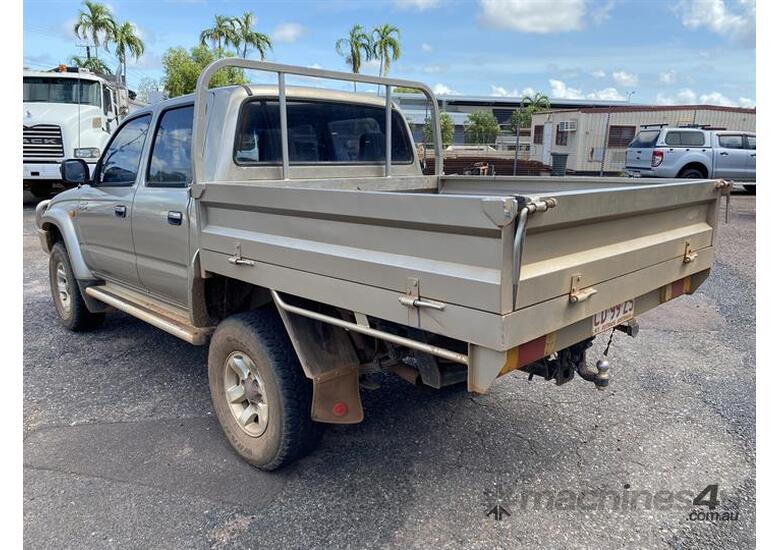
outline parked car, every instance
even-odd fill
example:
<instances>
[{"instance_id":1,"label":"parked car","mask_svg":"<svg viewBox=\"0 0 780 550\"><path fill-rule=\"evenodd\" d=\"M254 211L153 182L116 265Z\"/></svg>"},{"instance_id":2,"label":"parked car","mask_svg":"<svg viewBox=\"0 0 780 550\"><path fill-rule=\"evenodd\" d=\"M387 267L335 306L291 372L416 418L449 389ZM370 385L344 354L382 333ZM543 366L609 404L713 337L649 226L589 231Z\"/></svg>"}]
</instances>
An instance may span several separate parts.
<instances>
[{"instance_id":1,"label":"parked car","mask_svg":"<svg viewBox=\"0 0 780 550\"><path fill-rule=\"evenodd\" d=\"M49 255L49 274L54 306L62 324L75 332L98 326L109 307L126 312L195 345L209 345L208 378L215 414L235 450L250 463L269 470L298 458L316 445L322 423L355 423L363 420L359 377L380 371L392 372L413 383L437 388L464 383L468 391L485 393L496 378L516 369L563 385L577 374L602 390L609 381L609 365L602 359L594 367L586 362L586 350L598 333L615 328L636 336L636 316L680 295L692 293L709 275L721 197L730 187L724 182L705 179L641 182L633 178L555 178L445 175L436 102L429 88L420 83L237 59L222 59L211 64L200 76L195 95L176 98L133 112L112 136L92 175L82 158L64 161L61 176L76 187L37 205L36 223L42 246ZM403 116L389 100L393 86L418 88L432 101L436 175L424 176L415 157L412 135ZM240 86L206 89L214 72L229 65L278 73L280 86ZM286 74L384 85L386 96L283 86Z\"/></svg>"},{"instance_id":2,"label":"parked car","mask_svg":"<svg viewBox=\"0 0 780 550\"><path fill-rule=\"evenodd\" d=\"M626 153L626 171L629 175L637 177L684 178L721 178L742 183L746 190L751 194L755 193L756 167L756 138L755 133L750 132L688 128L646 127L639 132L628 146Z\"/></svg>"}]
</instances>

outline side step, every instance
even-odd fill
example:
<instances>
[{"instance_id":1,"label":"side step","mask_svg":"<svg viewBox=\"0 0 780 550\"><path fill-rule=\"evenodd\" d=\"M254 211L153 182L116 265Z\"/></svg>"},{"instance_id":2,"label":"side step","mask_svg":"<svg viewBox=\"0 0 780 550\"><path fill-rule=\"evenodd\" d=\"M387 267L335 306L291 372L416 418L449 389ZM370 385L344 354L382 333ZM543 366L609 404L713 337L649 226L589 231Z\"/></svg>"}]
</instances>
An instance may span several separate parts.
<instances>
[{"instance_id":1,"label":"side step","mask_svg":"<svg viewBox=\"0 0 780 550\"><path fill-rule=\"evenodd\" d=\"M88 295L104 303L150 324L194 345L202 345L207 343L215 327L197 327L191 324L184 311L162 303L154 301L147 297L133 291L120 288L115 285L86 287L85 291Z\"/></svg>"}]
</instances>

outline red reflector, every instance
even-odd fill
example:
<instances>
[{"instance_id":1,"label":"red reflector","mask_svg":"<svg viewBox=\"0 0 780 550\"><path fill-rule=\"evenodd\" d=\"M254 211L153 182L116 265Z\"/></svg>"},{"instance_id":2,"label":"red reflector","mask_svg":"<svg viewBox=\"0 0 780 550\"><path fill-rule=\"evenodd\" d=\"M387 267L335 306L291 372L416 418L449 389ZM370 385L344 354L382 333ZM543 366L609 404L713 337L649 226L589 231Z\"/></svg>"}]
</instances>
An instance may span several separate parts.
<instances>
[{"instance_id":1,"label":"red reflector","mask_svg":"<svg viewBox=\"0 0 780 550\"><path fill-rule=\"evenodd\" d=\"M341 417L347 414L348 408L346 404L342 402L337 402L339 403L334 404L332 408L332 414L337 417Z\"/></svg>"},{"instance_id":2,"label":"red reflector","mask_svg":"<svg viewBox=\"0 0 780 550\"><path fill-rule=\"evenodd\" d=\"M662 151L655 150L652 154L651 165L652 167L656 167L660 165L662 163L664 156Z\"/></svg>"}]
</instances>

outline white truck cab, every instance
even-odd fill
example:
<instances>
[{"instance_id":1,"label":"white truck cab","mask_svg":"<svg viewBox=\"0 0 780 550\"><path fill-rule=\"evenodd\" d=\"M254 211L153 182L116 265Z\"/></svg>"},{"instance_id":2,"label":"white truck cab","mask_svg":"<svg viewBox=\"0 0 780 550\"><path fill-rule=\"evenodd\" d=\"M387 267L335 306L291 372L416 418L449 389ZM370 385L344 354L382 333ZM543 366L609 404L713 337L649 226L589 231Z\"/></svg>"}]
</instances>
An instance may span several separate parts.
<instances>
[{"instance_id":1,"label":"white truck cab","mask_svg":"<svg viewBox=\"0 0 780 550\"><path fill-rule=\"evenodd\" d=\"M51 194L54 184L61 184L60 164L64 158L83 158L92 170L111 134L116 128L120 120L128 111L127 90L110 80L86 70L61 66L53 71L24 70L23 75L23 174L24 184L36 197L43 198Z\"/></svg>"}]
</instances>

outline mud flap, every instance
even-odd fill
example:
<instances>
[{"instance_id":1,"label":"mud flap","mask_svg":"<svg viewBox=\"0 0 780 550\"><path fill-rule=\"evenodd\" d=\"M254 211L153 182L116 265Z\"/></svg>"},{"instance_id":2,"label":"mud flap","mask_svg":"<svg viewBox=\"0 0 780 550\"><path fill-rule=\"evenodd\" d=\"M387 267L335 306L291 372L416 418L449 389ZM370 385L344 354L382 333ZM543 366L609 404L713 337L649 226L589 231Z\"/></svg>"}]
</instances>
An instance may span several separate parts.
<instances>
[{"instance_id":1,"label":"mud flap","mask_svg":"<svg viewBox=\"0 0 780 550\"><path fill-rule=\"evenodd\" d=\"M362 422L364 416L359 388L359 369L356 365L333 369L313 379L314 387L311 414L313 420L320 422L340 424L350 424Z\"/></svg>"}]
</instances>

